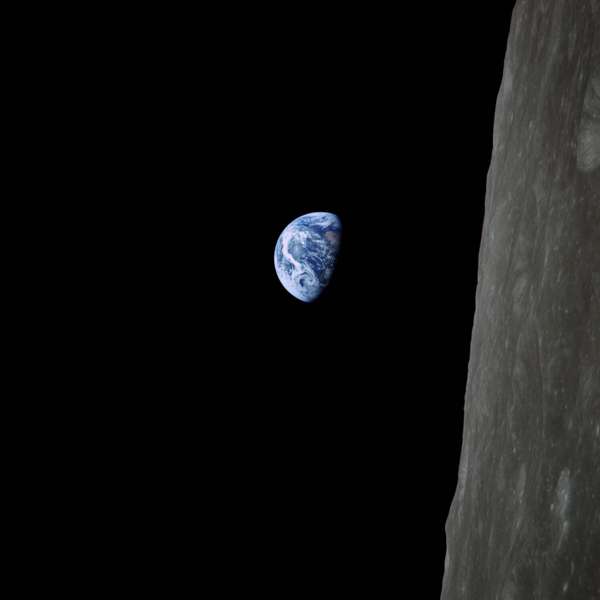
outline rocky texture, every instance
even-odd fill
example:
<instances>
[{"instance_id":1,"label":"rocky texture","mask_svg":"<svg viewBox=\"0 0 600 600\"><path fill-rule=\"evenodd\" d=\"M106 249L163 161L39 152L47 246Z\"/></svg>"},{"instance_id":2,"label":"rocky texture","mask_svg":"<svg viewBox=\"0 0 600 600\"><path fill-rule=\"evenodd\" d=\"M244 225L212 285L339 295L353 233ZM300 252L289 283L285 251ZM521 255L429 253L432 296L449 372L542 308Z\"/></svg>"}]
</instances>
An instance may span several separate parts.
<instances>
[{"instance_id":1,"label":"rocky texture","mask_svg":"<svg viewBox=\"0 0 600 600\"><path fill-rule=\"evenodd\" d=\"M600 0L518 0L514 9L494 125L494 148L488 180L465 408L463 443L457 488L446 525L447 547L442 599L505 600L600 599Z\"/></svg>"}]
</instances>

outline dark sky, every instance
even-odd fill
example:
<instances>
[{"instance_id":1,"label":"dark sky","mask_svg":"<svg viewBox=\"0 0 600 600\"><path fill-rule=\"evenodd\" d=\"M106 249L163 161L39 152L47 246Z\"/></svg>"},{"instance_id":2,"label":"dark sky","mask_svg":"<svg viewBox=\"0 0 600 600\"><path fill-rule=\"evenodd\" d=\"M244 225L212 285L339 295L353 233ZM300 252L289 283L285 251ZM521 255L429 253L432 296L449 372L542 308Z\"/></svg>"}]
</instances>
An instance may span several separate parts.
<instances>
[{"instance_id":1,"label":"dark sky","mask_svg":"<svg viewBox=\"0 0 600 600\"><path fill-rule=\"evenodd\" d=\"M82 66L66 74L75 91L66 105L87 144L98 147L99 159L73 141L67 144L82 165L63 162L70 185L77 186L77 210L65 216L95 252L92 263L78 245L66 244L67 254L85 262L68 277L75 289L66 301L82 340L99 348L99 361L74 344L72 349L98 376L65 362L66 373L84 379L102 396L89 421L103 426L98 451L115 454L115 469L105 468L116 508L129 527L134 517L159 551L176 556L177 573L206 569L205 546L215 540L211 559L223 573L224 585L232 582L268 598L337 597L346 589L359 598L440 598L444 565L446 520L456 487L487 175L492 151L493 120L514 1L400 2L398 12L379 8L308 8L279 2L279 8L218 4L219 17L176 14L170 23L161 8L136 10L129 25L119 16L110 20L124 26L125 50L110 29L95 46L103 68L97 71L78 46L68 46L70 57L82 56ZM316 210L337 213L345 233L340 261L327 292L316 303L304 304L285 291L274 272L273 255L279 234L293 219ZM58 78L38 95L63 100L63 83ZM59 283L40 292L41 301L65 291ZM126 489L136 490L140 500L125 511ZM98 203L89 202L82 181L92 187ZM174 542L158 542L162 525ZM88 89L79 82L85 72L92 80ZM84 274L91 278L89 288L79 282ZM142 13L160 22L145 24ZM61 117L46 118L62 128Z\"/></svg>"},{"instance_id":2,"label":"dark sky","mask_svg":"<svg viewBox=\"0 0 600 600\"><path fill-rule=\"evenodd\" d=\"M229 268L240 274L239 298L235 310L239 326L231 341L240 360L232 375L239 398L234 422L248 437L237 475L248 480L249 511L258 521L251 533L273 545L273 568L288 574L291 582L323 572L347 583L355 578L373 592L382 579L398 584L398 597L410 582L413 598L439 598L445 551L444 526L455 490L462 439L462 423L487 175L491 159L493 120L514 1L482 3L415 3L396 14L323 11L250 17L244 41L229 73L229 129L236 132L227 142L235 168L224 185L236 190L236 252ZM324 297L309 306L292 297L279 283L272 263L278 234L296 217L316 210L337 213L344 225L344 245L336 273Z\"/></svg>"}]
</instances>

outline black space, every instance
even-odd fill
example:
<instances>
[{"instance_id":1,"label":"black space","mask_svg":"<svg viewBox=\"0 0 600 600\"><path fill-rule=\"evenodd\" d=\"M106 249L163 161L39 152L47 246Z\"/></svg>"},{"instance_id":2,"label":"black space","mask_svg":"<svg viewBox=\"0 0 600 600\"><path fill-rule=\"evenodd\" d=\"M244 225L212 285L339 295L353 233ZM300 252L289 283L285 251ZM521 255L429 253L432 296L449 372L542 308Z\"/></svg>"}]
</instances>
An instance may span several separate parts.
<instances>
[{"instance_id":1,"label":"black space","mask_svg":"<svg viewBox=\"0 0 600 600\"><path fill-rule=\"evenodd\" d=\"M463 11L450 2L409 10L409 14L341 17L290 24L251 41L235 75L239 96L230 103L236 171L225 178L227 191L243 196L234 201L223 192L223 212L238 221L231 267L241 278L234 306L236 328L228 342L237 364L221 393L235 397L237 426L244 432L245 450L236 456L240 488L248 499L245 528L271 542L276 568L300 578L297 570L334 572L343 580L361 577L373 587L381 580L397 581L398 592L410 584L417 598L439 598L444 568L445 523L455 490L462 439L463 414L487 178L492 149L493 120L514 2L496 2ZM329 288L320 300L308 305L292 297L277 280L272 255L279 234L294 218L317 210L338 214L344 226L343 250Z\"/></svg>"},{"instance_id":2,"label":"black space","mask_svg":"<svg viewBox=\"0 0 600 600\"><path fill-rule=\"evenodd\" d=\"M364 586L358 597L440 598L444 567L445 523L456 486L487 177L492 151L493 122L514 1L482 3L411 3L398 5L399 11L299 9L231 11L193 69L183 67L173 79L203 89L201 97L173 96L168 125L178 134L183 148L162 148L178 157L168 175L147 171L143 178L162 177L165 202L157 205L153 228L144 233L158 248L152 264L167 280L148 274L148 295L154 298L156 318L175 340L160 347L160 356L172 355L175 372L169 374L167 403L157 411L177 413L172 431L162 426L163 447L189 443L165 469L179 468L182 481L210 481L201 494L227 515L207 513L206 519L224 529L218 556L235 556L250 565L241 576L250 589L269 584L269 572L299 589L325 574L329 590ZM288 294L276 276L272 257L279 234L293 219L316 210L337 213L344 227L342 252L329 288L318 301L307 305ZM153 314L142 325L150 339L156 328ZM192 379L197 391L180 392L181 381ZM176 214L180 204L166 202L174 195L189 203ZM128 273L136 274L138 262L132 259ZM384 595L383 584L397 587Z\"/></svg>"}]
</instances>

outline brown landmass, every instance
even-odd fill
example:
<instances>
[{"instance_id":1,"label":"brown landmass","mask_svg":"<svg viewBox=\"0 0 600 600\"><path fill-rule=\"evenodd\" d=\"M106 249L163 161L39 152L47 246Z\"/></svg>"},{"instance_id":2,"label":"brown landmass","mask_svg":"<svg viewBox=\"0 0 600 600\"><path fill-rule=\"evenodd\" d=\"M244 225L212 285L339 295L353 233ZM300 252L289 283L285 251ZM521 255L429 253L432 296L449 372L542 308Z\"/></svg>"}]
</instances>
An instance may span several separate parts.
<instances>
[{"instance_id":1,"label":"brown landmass","mask_svg":"<svg viewBox=\"0 0 600 600\"><path fill-rule=\"evenodd\" d=\"M324 237L329 239L335 246L339 245L340 241L340 234L337 232L332 231L328 231L325 235Z\"/></svg>"}]
</instances>

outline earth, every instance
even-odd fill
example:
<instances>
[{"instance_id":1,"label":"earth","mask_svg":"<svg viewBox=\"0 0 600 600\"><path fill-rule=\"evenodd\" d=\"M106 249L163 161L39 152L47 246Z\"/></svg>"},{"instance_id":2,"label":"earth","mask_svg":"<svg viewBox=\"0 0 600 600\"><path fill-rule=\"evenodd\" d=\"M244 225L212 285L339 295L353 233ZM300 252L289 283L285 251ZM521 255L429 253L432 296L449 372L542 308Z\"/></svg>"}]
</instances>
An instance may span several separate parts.
<instances>
[{"instance_id":1,"label":"earth","mask_svg":"<svg viewBox=\"0 0 600 600\"><path fill-rule=\"evenodd\" d=\"M340 252L342 233L342 225L337 215L325 212L315 212L301 216L289 224L280 235L275 248L274 259L276 272L282 284L289 293L303 302L311 302L317 299L328 285L334 270Z\"/></svg>"}]
</instances>

